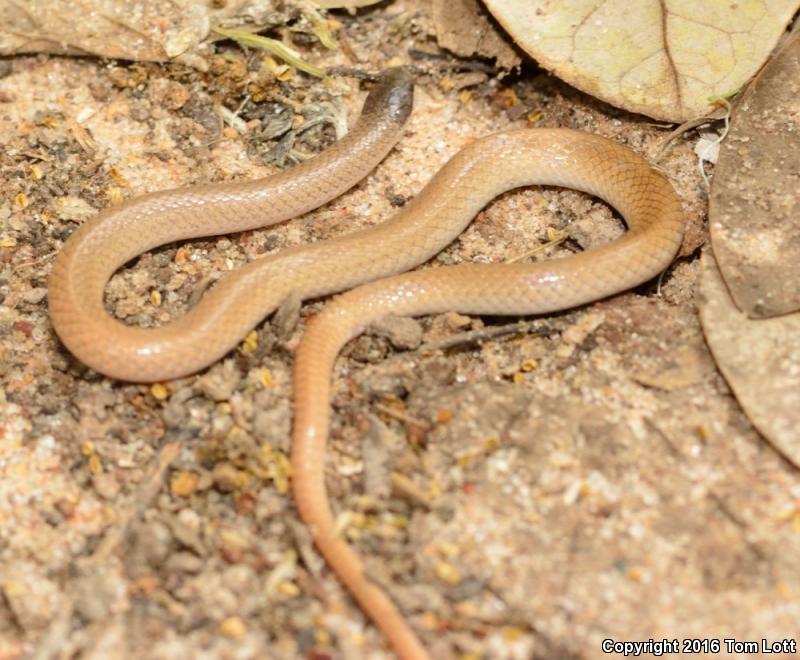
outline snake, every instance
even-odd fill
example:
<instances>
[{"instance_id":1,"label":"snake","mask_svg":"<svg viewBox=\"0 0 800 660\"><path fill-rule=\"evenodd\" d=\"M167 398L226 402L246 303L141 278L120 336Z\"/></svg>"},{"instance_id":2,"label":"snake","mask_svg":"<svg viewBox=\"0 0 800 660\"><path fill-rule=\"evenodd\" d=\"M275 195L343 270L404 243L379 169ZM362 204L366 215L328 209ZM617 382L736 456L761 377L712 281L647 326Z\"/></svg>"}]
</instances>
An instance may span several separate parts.
<instances>
[{"instance_id":1,"label":"snake","mask_svg":"<svg viewBox=\"0 0 800 660\"><path fill-rule=\"evenodd\" d=\"M83 363L108 377L131 382L158 382L194 374L227 354L245 335L290 297L309 299L344 291L309 323L295 353L293 383L294 415L291 452L292 490L297 510L325 561L401 658L417 660L430 657L418 635L383 587L369 577L362 560L343 538L327 496L324 467L330 417L330 390L334 363L341 348L375 321L391 316L414 316L448 312L479 315L539 315L587 304L637 286L662 273L676 256L682 242L685 220L680 200L667 178L629 148L597 135L558 127L508 130L474 140L453 156L414 198L388 220L363 230L264 256L222 276L185 315L153 328L132 327L111 317L104 308L104 288L115 271L141 253L178 240L244 231L288 220L329 202L365 178L400 140L413 105L413 84L410 72L399 66L380 73L349 133L312 158L270 176L257 180L208 184L149 193L104 210L74 231L57 255L48 280L48 305L53 327L66 348ZM601 246L561 258L525 263L478 263L415 269L453 241L491 200L505 191L533 184L571 188L593 195L617 210L628 228L622 236Z\"/></svg>"}]
</instances>

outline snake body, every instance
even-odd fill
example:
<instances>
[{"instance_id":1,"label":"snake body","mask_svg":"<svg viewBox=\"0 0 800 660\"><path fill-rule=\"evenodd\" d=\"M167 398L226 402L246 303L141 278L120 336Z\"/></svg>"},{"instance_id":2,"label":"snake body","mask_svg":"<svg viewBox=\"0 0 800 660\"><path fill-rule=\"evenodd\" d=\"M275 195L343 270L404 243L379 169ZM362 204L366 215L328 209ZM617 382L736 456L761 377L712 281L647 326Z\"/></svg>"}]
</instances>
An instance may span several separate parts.
<instances>
[{"instance_id":1,"label":"snake body","mask_svg":"<svg viewBox=\"0 0 800 660\"><path fill-rule=\"evenodd\" d=\"M183 239L238 232L274 224L314 209L353 187L381 161L399 139L413 102L413 86L401 69L390 69L383 75L366 99L360 119L346 136L315 157L268 178L244 182L203 185L146 194L101 212L73 233L55 258L48 284L49 313L56 332L69 350L84 363L107 376L131 382L151 382L176 378L196 372L226 355L250 330L292 294L304 299L328 294L415 266L417 261L396 259L388 236L392 229L384 225L337 239L283 251L278 255L261 258L225 275L184 316L157 328L133 328L111 318L103 308L103 290L112 274L132 258L151 248Z\"/></svg>"},{"instance_id":2,"label":"snake body","mask_svg":"<svg viewBox=\"0 0 800 660\"><path fill-rule=\"evenodd\" d=\"M669 182L632 151L601 137L565 129L520 130L494 134L476 141L455 155L414 199L389 221L368 230L260 259L222 278L184 317L156 329L130 328L110 318L103 309L103 287L116 269L141 252L178 239L239 231L277 222L319 206L355 184L378 163L398 139L411 107L412 85L402 72L391 69L368 96L361 118L349 135L315 158L277 176L253 182L195 187L146 195L100 214L73 234L56 259L49 283L49 305L53 325L66 346L80 359L97 370L123 380L147 382L191 374L222 356L289 295L319 296L369 282L338 297L309 325L296 354L294 382L295 413L292 448L293 491L298 510L326 561L403 659L428 658L423 645L386 593L366 575L362 561L339 535L328 501L324 477L331 371L340 348L370 323L389 314L416 315L453 311L470 314L517 315L541 314L590 302L639 285L661 272L673 260L682 240L684 221L681 205ZM397 275L428 259L453 239L492 198L509 189L536 184L569 187L595 195L619 210L630 230L608 245L565 258L530 264L481 264L434 268Z\"/></svg>"}]
</instances>

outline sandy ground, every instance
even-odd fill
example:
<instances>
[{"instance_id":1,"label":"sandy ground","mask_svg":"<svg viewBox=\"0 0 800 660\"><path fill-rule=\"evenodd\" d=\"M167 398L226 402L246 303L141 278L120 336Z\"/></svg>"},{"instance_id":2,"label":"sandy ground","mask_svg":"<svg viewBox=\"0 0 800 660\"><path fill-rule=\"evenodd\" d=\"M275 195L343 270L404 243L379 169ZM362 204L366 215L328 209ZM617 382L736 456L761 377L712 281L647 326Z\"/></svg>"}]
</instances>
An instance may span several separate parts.
<instances>
[{"instance_id":1,"label":"sandy ground","mask_svg":"<svg viewBox=\"0 0 800 660\"><path fill-rule=\"evenodd\" d=\"M330 123L300 133L289 151L279 132L320 115L353 123L368 88L352 78L273 80L259 56L224 48L205 74L177 65L135 65L53 57L18 57L0 63L0 135L0 224L0 657L391 658L383 640L314 553L288 494L291 358L306 321L325 301L306 303L295 327L265 322L236 351L198 376L149 387L104 379L72 359L54 335L46 311L46 279L54 254L78 224L113 201L176 185L267 176L281 160L310 156L335 138ZM403 324L398 337L378 330L354 340L337 364L328 487L349 539L367 558L374 577L386 585L436 658L600 658L602 640L693 639L781 640L797 635L800 612L800 476L748 424L706 350L695 309L696 249L703 240L706 194L689 141L678 141L660 164L684 200L690 227L684 256L657 282L588 307L528 322L493 338L469 342L470 333L520 321L445 314ZM422 60L414 111L402 142L364 183L315 213L274 228L158 249L116 275L106 291L109 312L128 323L153 326L180 315L206 278L287 246L320 240L385 219L467 141L507 127L567 126L605 135L649 156L657 151L667 130L588 98L532 68L504 82L475 71L448 70L456 59ZM533 257L562 256L617 236L622 226L605 205L575 192L533 188L500 196L430 266L470 261L497 262L525 253L565 230L570 239ZM411 62L409 48L437 52L424 14L397 20L402 3L340 19L347 47L335 53L310 48L305 55L319 64L373 68ZM272 106L244 105L237 127L222 124L216 106L237 110L249 92ZM431 350L404 348L418 331Z\"/></svg>"}]
</instances>

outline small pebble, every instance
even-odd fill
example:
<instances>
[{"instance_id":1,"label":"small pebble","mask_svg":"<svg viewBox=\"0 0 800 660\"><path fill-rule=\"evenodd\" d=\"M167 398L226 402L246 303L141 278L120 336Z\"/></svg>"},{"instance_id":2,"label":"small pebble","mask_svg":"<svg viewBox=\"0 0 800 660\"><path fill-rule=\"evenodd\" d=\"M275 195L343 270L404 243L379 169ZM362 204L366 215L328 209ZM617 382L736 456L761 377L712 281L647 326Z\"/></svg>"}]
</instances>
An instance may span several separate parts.
<instances>
[{"instance_id":1,"label":"small pebble","mask_svg":"<svg viewBox=\"0 0 800 660\"><path fill-rule=\"evenodd\" d=\"M370 329L373 334L388 339L394 348L405 350L412 350L416 348L421 344L422 336L422 328L419 322L411 318L390 316L370 324Z\"/></svg>"},{"instance_id":2,"label":"small pebble","mask_svg":"<svg viewBox=\"0 0 800 660\"><path fill-rule=\"evenodd\" d=\"M201 390L207 397L216 402L228 401L240 383L241 378L232 361L228 361L220 365L216 366L207 374L198 380L198 384Z\"/></svg>"},{"instance_id":3,"label":"small pebble","mask_svg":"<svg viewBox=\"0 0 800 660\"><path fill-rule=\"evenodd\" d=\"M204 560L194 554L184 551L182 552L177 552L169 556L164 565L165 569L170 572L174 571L178 572L194 574L200 573L204 565Z\"/></svg>"},{"instance_id":4,"label":"small pebble","mask_svg":"<svg viewBox=\"0 0 800 660\"><path fill-rule=\"evenodd\" d=\"M165 384L161 383L155 383L150 386L150 391L154 398L160 401L165 400L169 395L169 389Z\"/></svg>"},{"instance_id":5,"label":"small pebble","mask_svg":"<svg viewBox=\"0 0 800 660\"><path fill-rule=\"evenodd\" d=\"M222 492L231 492L242 486L245 479L245 475L228 462L217 463L212 471L212 475L216 488Z\"/></svg>"},{"instance_id":6,"label":"small pebble","mask_svg":"<svg viewBox=\"0 0 800 660\"><path fill-rule=\"evenodd\" d=\"M470 317L462 315L456 312L449 312L443 315L445 325L452 330L460 330L469 327L472 321Z\"/></svg>"},{"instance_id":7,"label":"small pebble","mask_svg":"<svg viewBox=\"0 0 800 660\"><path fill-rule=\"evenodd\" d=\"M242 638L247 632L246 626L240 617L232 616L224 620L220 625L220 630L225 636L237 639Z\"/></svg>"},{"instance_id":8,"label":"small pebble","mask_svg":"<svg viewBox=\"0 0 800 660\"><path fill-rule=\"evenodd\" d=\"M196 490L198 479L198 475L192 472L184 471L180 471L174 475L171 481L171 491L173 495L181 497L188 497Z\"/></svg>"},{"instance_id":9,"label":"small pebble","mask_svg":"<svg viewBox=\"0 0 800 660\"><path fill-rule=\"evenodd\" d=\"M37 304L45 298L47 294L47 289L44 287L38 287L30 290L26 292L22 295L22 299L27 303L32 304Z\"/></svg>"},{"instance_id":10,"label":"small pebble","mask_svg":"<svg viewBox=\"0 0 800 660\"><path fill-rule=\"evenodd\" d=\"M109 473L101 473L103 474L94 475L92 479L92 483L95 490L100 496L107 500L112 500L118 495L121 489L119 482L114 476Z\"/></svg>"}]
</instances>

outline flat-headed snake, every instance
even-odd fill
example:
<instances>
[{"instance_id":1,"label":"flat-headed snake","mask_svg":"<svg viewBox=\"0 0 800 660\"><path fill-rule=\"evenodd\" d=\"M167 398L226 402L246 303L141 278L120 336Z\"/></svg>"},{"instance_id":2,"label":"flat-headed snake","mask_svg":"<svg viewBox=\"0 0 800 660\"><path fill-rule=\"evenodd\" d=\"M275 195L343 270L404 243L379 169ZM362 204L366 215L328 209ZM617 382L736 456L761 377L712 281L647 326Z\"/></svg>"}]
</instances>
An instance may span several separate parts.
<instances>
[{"instance_id":1,"label":"flat-headed snake","mask_svg":"<svg viewBox=\"0 0 800 660\"><path fill-rule=\"evenodd\" d=\"M598 136L566 129L533 129L502 132L477 140L457 153L413 200L388 221L365 230L258 259L222 277L184 316L158 328L133 328L111 318L104 309L103 290L112 274L132 258L157 246L182 239L242 231L280 222L318 207L351 188L382 160L399 138L412 106L413 85L401 69L385 71L366 99L360 118L348 135L318 155L286 171L261 180L198 186L147 194L104 211L74 232L57 256L48 282L50 316L60 339L76 357L99 372L124 381L153 382L190 375L222 357L290 295L306 299L354 288L336 299L310 324L297 351L294 370L295 413L292 446L292 484L298 510L326 561L402 658L428 658L421 642L384 590L366 575L362 561L339 534L330 508L324 480L324 458L329 419L329 390L333 364L341 347L374 321L388 315L419 315L453 311L469 314L516 315L540 314L584 304L629 289L656 276L668 266L680 246L685 224L680 202L668 181L629 149ZM621 238L601 247L564 258L528 264L473 264L404 272L429 259L454 239L489 201L506 190L533 184L570 187L603 198L621 214L629 229Z\"/></svg>"}]
</instances>

